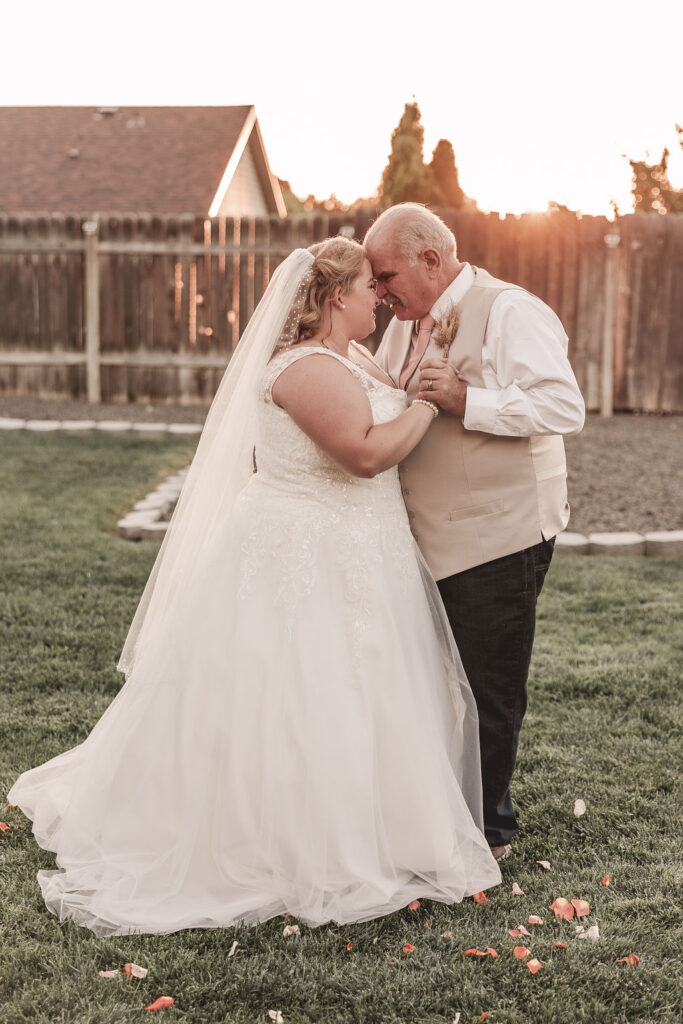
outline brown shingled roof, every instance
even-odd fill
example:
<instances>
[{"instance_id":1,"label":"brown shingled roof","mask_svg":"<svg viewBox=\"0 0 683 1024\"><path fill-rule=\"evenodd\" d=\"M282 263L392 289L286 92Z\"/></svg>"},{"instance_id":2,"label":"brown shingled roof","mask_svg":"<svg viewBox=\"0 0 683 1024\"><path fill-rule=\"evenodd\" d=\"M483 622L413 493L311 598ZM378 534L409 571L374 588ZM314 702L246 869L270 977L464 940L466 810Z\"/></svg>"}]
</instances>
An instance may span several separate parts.
<instances>
[{"instance_id":1,"label":"brown shingled roof","mask_svg":"<svg viewBox=\"0 0 683 1024\"><path fill-rule=\"evenodd\" d=\"M158 107L0 107L0 209L9 211L88 212L109 210L207 214L251 106L205 107Z\"/></svg>"}]
</instances>

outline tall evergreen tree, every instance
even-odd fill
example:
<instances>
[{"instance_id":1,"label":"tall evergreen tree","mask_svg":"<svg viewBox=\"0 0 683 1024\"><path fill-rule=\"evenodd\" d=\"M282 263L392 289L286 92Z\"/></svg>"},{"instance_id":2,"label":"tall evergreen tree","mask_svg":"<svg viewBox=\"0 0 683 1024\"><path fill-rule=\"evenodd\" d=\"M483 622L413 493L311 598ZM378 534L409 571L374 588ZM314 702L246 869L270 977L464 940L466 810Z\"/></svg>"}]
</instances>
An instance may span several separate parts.
<instances>
[{"instance_id":1,"label":"tall evergreen tree","mask_svg":"<svg viewBox=\"0 0 683 1024\"><path fill-rule=\"evenodd\" d=\"M391 149L387 165L382 175L381 188L381 203L384 208L403 202L431 203L434 198L434 182L432 170L425 165L423 160L424 130L418 105L414 102L405 104L405 108L398 125L392 134Z\"/></svg>"},{"instance_id":2,"label":"tall evergreen tree","mask_svg":"<svg viewBox=\"0 0 683 1024\"><path fill-rule=\"evenodd\" d=\"M646 162L629 160L633 172L632 189L634 200L635 212L656 212L662 214L670 212L683 212L683 189L674 189L668 177L668 165L669 151L665 147L660 161L655 164L647 164ZM681 146L683 149L683 127L676 125Z\"/></svg>"},{"instance_id":3,"label":"tall evergreen tree","mask_svg":"<svg viewBox=\"0 0 683 1024\"><path fill-rule=\"evenodd\" d=\"M434 149L430 166L432 171L434 184L435 204L455 209L460 209L466 205L466 196L460 185L453 147L449 141L441 138Z\"/></svg>"}]
</instances>

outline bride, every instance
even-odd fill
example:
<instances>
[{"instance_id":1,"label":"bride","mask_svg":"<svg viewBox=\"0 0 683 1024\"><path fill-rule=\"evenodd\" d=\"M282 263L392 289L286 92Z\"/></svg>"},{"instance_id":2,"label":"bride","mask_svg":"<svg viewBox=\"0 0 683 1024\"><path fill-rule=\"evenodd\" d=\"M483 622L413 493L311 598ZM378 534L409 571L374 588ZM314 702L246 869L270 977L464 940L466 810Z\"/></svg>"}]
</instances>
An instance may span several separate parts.
<instances>
[{"instance_id":1,"label":"bride","mask_svg":"<svg viewBox=\"0 0 683 1024\"><path fill-rule=\"evenodd\" d=\"M179 502L126 640L119 667L127 675L123 688L83 743L19 777L7 797L31 818L37 843L56 854L57 870L37 873L48 909L104 935L250 924L288 913L311 925L360 921L388 914L423 896L450 904L501 881L483 832L476 709L436 590L410 532L395 465L422 439L438 409L421 400L406 408L405 393L392 388L367 351L350 340L372 332L377 299L370 265L360 244L338 237L290 255L274 274L219 387Z\"/></svg>"}]
</instances>

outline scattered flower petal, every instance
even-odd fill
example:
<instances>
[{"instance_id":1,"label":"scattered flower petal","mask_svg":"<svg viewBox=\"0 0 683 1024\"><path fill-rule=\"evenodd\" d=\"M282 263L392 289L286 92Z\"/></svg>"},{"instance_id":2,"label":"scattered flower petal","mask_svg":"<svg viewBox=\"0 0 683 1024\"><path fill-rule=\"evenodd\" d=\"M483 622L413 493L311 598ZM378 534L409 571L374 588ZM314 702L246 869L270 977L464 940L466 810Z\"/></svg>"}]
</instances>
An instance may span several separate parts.
<instances>
[{"instance_id":1,"label":"scattered flower petal","mask_svg":"<svg viewBox=\"0 0 683 1024\"><path fill-rule=\"evenodd\" d=\"M577 799L574 803L573 814L577 817L583 816L586 812L586 806L585 802L581 799Z\"/></svg>"},{"instance_id":2,"label":"scattered flower petal","mask_svg":"<svg viewBox=\"0 0 683 1024\"><path fill-rule=\"evenodd\" d=\"M541 962L538 959L534 958L527 961L526 965L529 971L533 974L537 973L543 966Z\"/></svg>"},{"instance_id":3,"label":"scattered flower petal","mask_svg":"<svg viewBox=\"0 0 683 1024\"><path fill-rule=\"evenodd\" d=\"M472 898L476 903L481 904L488 902L488 898L485 895L483 891L473 894Z\"/></svg>"},{"instance_id":4,"label":"scattered flower petal","mask_svg":"<svg viewBox=\"0 0 683 1024\"><path fill-rule=\"evenodd\" d=\"M372 941L373 944L377 944L378 940L378 937L374 937Z\"/></svg>"},{"instance_id":5,"label":"scattered flower petal","mask_svg":"<svg viewBox=\"0 0 683 1024\"><path fill-rule=\"evenodd\" d=\"M175 1002L174 998L167 996L161 996L152 1003L145 1007L145 1011L152 1012L171 1006Z\"/></svg>"},{"instance_id":6,"label":"scattered flower petal","mask_svg":"<svg viewBox=\"0 0 683 1024\"><path fill-rule=\"evenodd\" d=\"M125 963L124 968L125 974L129 977L133 977L141 979L146 977L149 970L133 963Z\"/></svg>"},{"instance_id":7,"label":"scattered flower petal","mask_svg":"<svg viewBox=\"0 0 683 1024\"><path fill-rule=\"evenodd\" d=\"M577 939L589 939L596 942L600 938L599 929L597 925L596 925L586 929L582 926L576 926Z\"/></svg>"},{"instance_id":8,"label":"scattered flower petal","mask_svg":"<svg viewBox=\"0 0 683 1024\"><path fill-rule=\"evenodd\" d=\"M543 868L548 871L552 870L551 869L551 865L549 861L545 860L538 860L537 863Z\"/></svg>"},{"instance_id":9,"label":"scattered flower petal","mask_svg":"<svg viewBox=\"0 0 683 1024\"><path fill-rule=\"evenodd\" d=\"M530 938L531 934L522 924L515 929L508 930L508 934L513 938L517 938L521 936L526 936Z\"/></svg>"},{"instance_id":10,"label":"scattered flower petal","mask_svg":"<svg viewBox=\"0 0 683 1024\"><path fill-rule=\"evenodd\" d=\"M286 925L283 931L283 936L288 937L294 935L299 935L300 931L299 925Z\"/></svg>"},{"instance_id":11,"label":"scattered flower petal","mask_svg":"<svg viewBox=\"0 0 683 1024\"><path fill-rule=\"evenodd\" d=\"M471 955L483 957L488 955L494 958L498 958L499 955L496 950L488 946L485 951L480 950L476 948L472 948L464 951L463 955Z\"/></svg>"},{"instance_id":12,"label":"scattered flower petal","mask_svg":"<svg viewBox=\"0 0 683 1024\"><path fill-rule=\"evenodd\" d=\"M0 829L2 832L6 832L10 830L10 826L4 822L0 821Z\"/></svg>"},{"instance_id":13,"label":"scattered flower petal","mask_svg":"<svg viewBox=\"0 0 683 1024\"><path fill-rule=\"evenodd\" d=\"M353 943L352 941L348 941L346 947L347 951L350 951L353 947Z\"/></svg>"},{"instance_id":14,"label":"scattered flower petal","mask_svg":"<svg viewBox=\"0 0 683 1024\"><path fill-rule=\"evenodd\" d=\"M9 803L8 802L5 806L5 810L7 811L11 811L16 809L18 805Z\"/></svg>"},{"instance_id":15,"label":"scattered flower petal","mask_svg":"<svg viewBox=\"0 0 683 1024\"><path fill-rule=\"evenodd\" d=\"M574 908L570 902L563 897L559 897L552 902L550 908L558 918L566 920L573 920L575 912Z\"/></svg>"},{"instance_id":16,"label":"scattered flower petal","mask_svg":"<svg viewBox=\"0 0 683 1024\"><path fill-rule=\"evenodd\" d=\"M623 962L628 964L629 966L634 967L640 963L640 957L633 953L629 954L629 955L619 959L617 962L619 963Z\"/></svg>"},{"instance_id":17,"label":"scattered flower petal","mask_svg":"<svg viewBox=\"0 0 683 1024\"><path fill-rule=\"evenodd\" d=\"M116 969L111 970L99 970L98 973L100 977L107 978L109 979L118 976L120 970Z\"/></svg>"},{"instance_id":18,"label":"scattered flower petal","mask_svg":"<svg viewBox=\"0 0 683 1024\"><path fill-rule=\"evenodd\" d=\"M446 932L442 933L442 937L452 937L452 931L444 931Z\"/></svg>"},{"instance_id":19,"label":"scattered flower petal","mask_svg":"<svg viewBox=\"0 0 683 1024\"><path fill-rule=\"evenodd\" d=\"M524 959L531 955L531 950L526 947L522 946L515 946L513 950L514 955L519 959Z\"/></svg>"},{"instance_id":20,"label":"scattered flower petal","mask_svg":"<svg viewBox=\"0 0 683 1024\"><path fill-rule=\"evenodd\" d=\"M412 911L416 911L420 908L421 904L419 900L412 900L408 905L408 909Z\"/></svg>"},{"instance_id":21,"label":"scattered flower petal","mask_svg":"<svg viewBox=\"0 0 683 1024\"><path fill-rule=\"evenodd\" d=\"M490 1011L484 1011L480 1016L479 1020L484 1022L489 1015Z\"/></svg>"},{"instance_id":22,"label":"scattered flower petal","mask_svg":"<svg viewBox=\"0 0 683 1024\"><path fill-rule=\"evenodd\" d=\"M610 876L611 875L607 874L603 877L601 884L605 887L609 887L610 885Z\"/></svg>"},{"instance_id":23,"label":"scattered flower petal","mask_svg":"<svg viewBox=\"0 0 683 1024\"><path fill-rule=\"evenodd\" d=\"M579 899L573 899L570 901L576 913L576 917L579 918L586 916L590 913L590 907L587 901Z\"/></svg>"},{"instance_id":24,"label":"scattered flower petal","mask_svg":"<svg viewBox=\"0 0 683 1024\"><path fill-rule=\"evenodd\" d=\"M414 944L409 943L405 943L403 947L402 948L402 952L407 953L413 952L416 948Z\"/></svg>"},{"instance_id":25,"label":"scattered flower petal","mask_svg":"<svg viewBox=\"0 0 683 1024\"><path fill-rule=\"evenodd\" d=\"M525 895L523 890L520 887L517 882L513 882L511 891L513 895L517 896L521 896Z\"/></svg>"},{"instance_id":26,"label":"scattered flower petal","mask_svg":"<svg viewBox=\"0 0 683 1024\"><path fill-rule=\"evenodd\" d=\"M234 940L229 951L227 955L229 957L227 958L233 957L235 953L238 946L238 941Z\"/></svg>"},{"instance_id":27,"label":"scattered flower petal","mask_svg":"<svg viewBox=\"0 0 683 1024\"><path fill-rule=\"evenodd\" d=\"M567 944L564 942L560 941L556 941L555 944L556 947L567 949Z\"/></svg>"},{"instance_id":28,"label":"scattered flower petal","mask_svg":"<svg viewBox=\"0 0 683 1024\"><path fill-rule=\"evenodd\" d=\"M280 1010L269 1010L268 1013L269 1018L277 1024L284 1024L283 1016Z\"/></svg>"},{"instance_id":29,"label":"scattered flower petal","mask_svg":"<svg viewBox=\"0 0 683 1024\"><path fill-rule=\"evenodd\" d=\"M544 919L536 915L530 915L528 918L528 923L532 925L543 925Z\"/></svg>"}]
</instances>

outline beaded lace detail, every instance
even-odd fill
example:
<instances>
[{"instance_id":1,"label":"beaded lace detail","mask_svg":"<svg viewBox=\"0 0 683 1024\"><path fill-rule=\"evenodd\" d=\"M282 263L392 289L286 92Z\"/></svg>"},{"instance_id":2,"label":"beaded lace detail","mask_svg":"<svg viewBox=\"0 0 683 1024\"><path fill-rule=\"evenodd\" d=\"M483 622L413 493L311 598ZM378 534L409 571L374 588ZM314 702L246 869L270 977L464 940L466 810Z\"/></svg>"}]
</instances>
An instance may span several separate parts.
<instances>
[{"instance_id":1,"label":"beaded lace detail","mask_svg":"<svg viewBox=\"0 0 683 1024\"><path fill-rule=\"evenodd\" d=\"M363 637L372 624L372 610L369 601L371 574L378 571L386 558L399 567L405 580L419 573L396 466L370 479L354 477L340 468L272 401L272 388L280 373L295 361L313 353L339 360L354 376L367 394L375 425L389 421L406 409L405 393L379 381L352 362L326 349L299 348L282 352L272 360L261 383L260 439L256 451L257 472L239 500L247 506L251 530L244 544L240 596L248 597L253 579L261 572L276 573L276 602L283 607L286 617L293 623L298 596L311 592L320 564L319 547L323 539L333 535L336 567L343 575L347 603L345 621L353 652L359 656Z\"/></svg>"}]
</instances>

